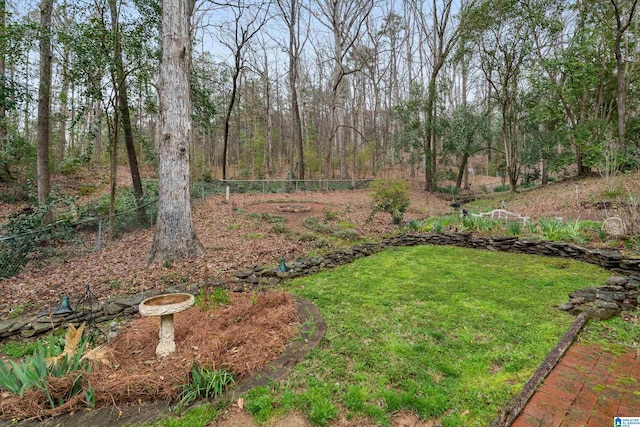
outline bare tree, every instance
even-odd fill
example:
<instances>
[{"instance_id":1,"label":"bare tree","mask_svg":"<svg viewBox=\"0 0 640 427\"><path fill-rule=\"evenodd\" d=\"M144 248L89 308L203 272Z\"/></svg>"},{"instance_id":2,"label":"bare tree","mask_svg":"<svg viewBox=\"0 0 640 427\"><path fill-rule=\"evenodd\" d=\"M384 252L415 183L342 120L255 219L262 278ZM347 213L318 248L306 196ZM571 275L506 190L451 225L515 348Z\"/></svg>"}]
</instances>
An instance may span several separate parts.
<instances>
[{"instance_id":1,"label":"bare tree","mask_svg":"<svg viewBox=\"0 0 640 427\"><path fill-rule=\"evenodd\" d=\"M302 136L302 126L297 85L298 85L299 67L300 56L304 43L301 39L300 12L300 8L298 0L278 0L277 4L279 8L281 17L284 21L289 33L289 41L287 51L289 58L289 69L288 73L289 79L291 126L291 130L293 146L298 152L298 177L303 180L305 175L303 139Z\"/></svg>"},{"instance_id":2,"label":"bare tree","mask_svg":"<svg viewBox=\"0 0 640 427\"><path fill-rule=\"evenodd\" d=\"M188 257L201 255L205 250L197 237L193 225L190 194L189 163L190 145L193 137L192 132L190 77L191 50L189 21L193 8L192 0L163 0L162 9L162 57L159 84L159 138L157 142L159 158L158 170L159 186L158 214L152 247L148 256L149 261L177 260Z\"/></svg>"},{"instance_id":3,"label":"bare tree","mask_svg":"<svg viewBox=\"0 0 640 427\"><path fill-rule=\"evenodd\" d=\"M271 176L272 168L273 140L273 129L274 127L272 111L274 102L273 91L273 84L271 75L269 59L271 52L264 38L261 38L258 52L253 52L257 58L254 59L255 65L255 71L260 77L261 82L263 86L262 91L263 117L265 125L265 141L263 153L263 173L265 177Z\"/></svg>"},{"instance_id":4,"label":"bare tree","mask_svg":"<svg viewBox=\"0 0 640 427\"><path fill-rule=\"evenodd\" d=\"M115 69L112 74L113 85L118 97L119 114L125 138L125 142L129 163L134 193L139 210L140 218L144 219L144 212L141 208L142 202L143 192L136 154L135 149L132 126L131 122L128 97L121 43L121 34L119 22L119 11L115 0L109 0L113 38L113 57Z\"/></svg>"},{"instance_id":5,"label":"bare tree","mask_svg":"<svg viewBox=\"0 0 640 427\"><path fill-rule=\"evenodd\" d=\"M333 68L330 82L331 88L330 142L334 141L338 149L340 162L340 179L347 178L347 148L344 129L345 123L345 94L346 84L344 80L346 76L356 71L348 69L346 65L346 57L361 37L367 19L373 8L373 0L325 0L318 3L320 23L332 32L333 44L333 50L332 54ZM331 149L333 144L329 144L325 160L327 178L332 173L331 162Z\"/></svg>"},{"instance_id":6,"label":"bare tree","mask_svg":"<svg viewBox=\"0 0 640 427\"><path fill-rule=\"evenodd\" d=\"M250 41L262 28L267 23L270 3L263 3L259 5L249 5L245 4L244 0L238 0L231 9L233 16L233 22L225 24L231 26L231 32L228 38L220 38L219 41L230 50L233 56L232 84L231 91L224 118L223 127L223 145L222 162L223 180L227 180L227 164L228 144L230 121L237 98L239 78L246 65L246 56Z\"/></svg>"},{"instance_id":7,"label":"bare tree","mask_svg":"<svg viewBox=\"0 0 640 427\"><path fill-rule=\"evenodd\" d=\"M425 158L425 191L434 191L437 186L436 178L437 162L437 139L435 131L437 118L436 101L436 84L441 70L460 37L460 25L455 26L454 16L452 16L453 0L447 0L440 2L433 0L431 12L432 25L427 22L427 17L422 8L422 2L414 5L420 23L419 28L431 51L431 70L428 81L425 111L425 121L426 133L424 150Z\"/></svg>"}]
</instances>

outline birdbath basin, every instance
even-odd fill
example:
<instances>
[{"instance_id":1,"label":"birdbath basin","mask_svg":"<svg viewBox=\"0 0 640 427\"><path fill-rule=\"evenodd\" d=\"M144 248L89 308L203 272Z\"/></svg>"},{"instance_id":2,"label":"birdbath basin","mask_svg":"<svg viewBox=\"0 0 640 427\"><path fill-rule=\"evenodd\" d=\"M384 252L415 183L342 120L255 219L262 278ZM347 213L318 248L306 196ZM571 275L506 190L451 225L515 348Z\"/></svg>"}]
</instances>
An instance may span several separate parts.
<instances>
[{"instance_id":1,"label":"birdbath basin","mask_svg":"<svg viewBox=\"0 0 640 427\"><path fill-rule=\"evenodd\" d=\"M159 341L156 350L157 357L164 357L174 352L176 348L174 338L174 314L186 310L194 304L195 299L193 295L186 293L177 293L173 294L165 294L156 296L143 300L139 305L139 313L144 316L160 316Z\"/></svg>"}]
</instances>

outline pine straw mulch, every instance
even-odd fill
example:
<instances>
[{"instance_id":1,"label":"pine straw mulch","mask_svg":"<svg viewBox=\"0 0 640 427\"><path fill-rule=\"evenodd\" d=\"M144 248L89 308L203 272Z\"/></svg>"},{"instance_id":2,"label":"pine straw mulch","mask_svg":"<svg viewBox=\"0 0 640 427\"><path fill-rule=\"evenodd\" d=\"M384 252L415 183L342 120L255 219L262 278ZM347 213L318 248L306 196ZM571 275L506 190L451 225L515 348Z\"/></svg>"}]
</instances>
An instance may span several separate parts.
<instances>
[{"instance_id":1,"label":"pine straw mulch","mask_svg":"<svg viewBox=\"0 0 640 427\"><path fill-rule=\"evenodd\" d=\"M286 343L296 330L298 315L291 294L279 291L256 294L243 293L230 295L230 305L206 311L197 306L175 315L175 332L176 352L160 360L156 360L155 351L158 340L159 321L157 317L139 318L126 325L118 336L106 346L109 364L95 364L93 372L83 373L85 390L90 382L95 394L96 408L162 400L175 403L182 386L189 382L189 373L193 365L197 364L212 369L226 369L237 380L258 371L282 352ZM32 390L25 393L22 398L11 395L3 395L0 404L0 417L7 419L18 419L48 417L78 410L86 407L84 392L75 395L62 406L51 408L43 391ZM52 396L63 398L68 395L79 373L62 378L52 378L48 387Z\"/></svg>"}]
</instances>

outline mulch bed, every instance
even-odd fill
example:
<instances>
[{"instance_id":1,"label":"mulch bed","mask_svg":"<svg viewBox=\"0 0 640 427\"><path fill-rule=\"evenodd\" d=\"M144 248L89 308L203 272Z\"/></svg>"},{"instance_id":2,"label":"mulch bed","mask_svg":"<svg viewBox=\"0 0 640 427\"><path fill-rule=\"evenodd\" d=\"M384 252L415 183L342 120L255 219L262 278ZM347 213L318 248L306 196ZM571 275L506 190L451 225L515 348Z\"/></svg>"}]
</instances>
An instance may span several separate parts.
<instances>
[{"instance_id":1,"label":"mulch bed","mask_svg":"<svg viewBox=\"0 0 640 427\"><path fill-rule=\"evenodd\" d=\"M175 332L176 352L160 360L156 360L155 349L158 342L158 318L138 318L126 325L118 336L107 345L109 364L96 364L92 372L84 373L85 389L90 382L95 394L96 408L132 404L162 400L168 402L175 402L183 385L189 383L189 373L194 363L212 369L224 369L233 373L236 380L246 377L259 370L280 354L290 337L295 333L298 323L298 314L291 295L284 292L230 294L229 305L206 311L197 306L175 316ZM43 391L29 390L22 398L12 395L3 395L0 404L0 417L7 419L19 419L53 416L85 408L84 393L80 393L68 399L64 405L51 409ZM49 386L50 393L55 396L66 396L77 377L76 373L68 377L52 379Z\"/></svg>"}]
</instances>

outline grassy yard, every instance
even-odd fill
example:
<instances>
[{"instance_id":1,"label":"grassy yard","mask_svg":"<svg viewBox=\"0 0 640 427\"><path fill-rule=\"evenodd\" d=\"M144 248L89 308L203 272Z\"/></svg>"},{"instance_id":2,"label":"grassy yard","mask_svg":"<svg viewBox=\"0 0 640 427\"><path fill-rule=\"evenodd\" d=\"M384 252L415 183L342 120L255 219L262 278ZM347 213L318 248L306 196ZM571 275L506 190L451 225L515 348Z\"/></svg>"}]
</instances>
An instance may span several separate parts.
<instances>
[{"instance_id":1,"label":"grassy yard","mask_svg":"<svg viewBox=\"0 0 640 427\"><path fill-rule=\"evenodd\" d=\"M409 410L426 419L437 418L446 426L485 426L490 424L505 403L516 393L570 325L574 318L553 307L567 301L567 293L578 288L601 285L610 273L594 266L568 260L446 247L396 248L333 270L288 282L287 290L314 301L327 322L327 332L323 341L293 372L284 382L249 391L245 405L258 421L271 420L294 408L304 413L314 425L325 425L340 413L348 419L368 419L378 425L387 425L394 411Z\"/></svg>"}]
</instances>

